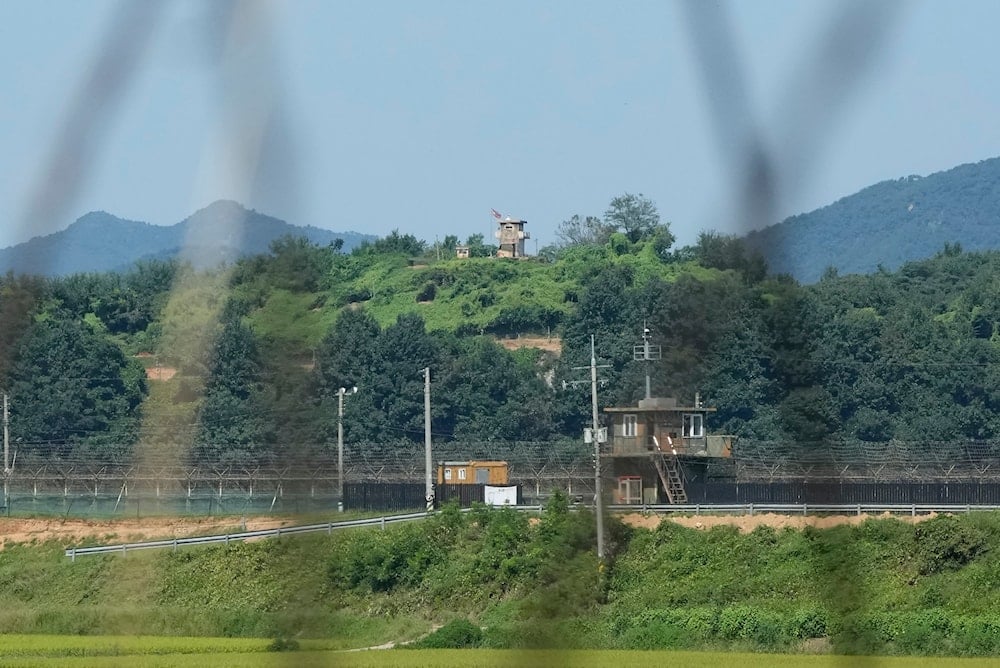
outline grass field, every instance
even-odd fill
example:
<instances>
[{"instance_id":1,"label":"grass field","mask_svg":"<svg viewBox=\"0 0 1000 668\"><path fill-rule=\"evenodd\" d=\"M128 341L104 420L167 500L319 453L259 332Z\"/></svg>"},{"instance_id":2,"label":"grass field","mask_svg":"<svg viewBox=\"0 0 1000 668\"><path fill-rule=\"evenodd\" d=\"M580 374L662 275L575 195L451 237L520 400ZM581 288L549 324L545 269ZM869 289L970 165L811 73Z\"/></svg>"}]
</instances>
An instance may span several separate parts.
<instances>
[{"instance_id":1,"label":"grass field","mask_svg":"<svg viewBox=\"0 0 1000 668\"><path fill-rule=\"evenodd\" d=\"M997 665L995 659L934 658L920 657L872 657L821 655L759 654L712 652L629 651L473 650L380 650L348 652L325 649L323 641L304 641L300 651L278 653L265 651L271 641L265 639L191 638L136 636L104 636L88 637L33 635L2 636L0 643L0 666L41 666L47 668L75 666L112 667L168 667L204 668L222 666L261 667L282 666L361 668L456 668L464 666L557 668L562 666L587 667L646 668L653 666L696 668L718 668L722 666L739 666L743 668L770 668L774 667L839 668L849 666L880 668L986 668Z\"/></svg>"}]
</instances>

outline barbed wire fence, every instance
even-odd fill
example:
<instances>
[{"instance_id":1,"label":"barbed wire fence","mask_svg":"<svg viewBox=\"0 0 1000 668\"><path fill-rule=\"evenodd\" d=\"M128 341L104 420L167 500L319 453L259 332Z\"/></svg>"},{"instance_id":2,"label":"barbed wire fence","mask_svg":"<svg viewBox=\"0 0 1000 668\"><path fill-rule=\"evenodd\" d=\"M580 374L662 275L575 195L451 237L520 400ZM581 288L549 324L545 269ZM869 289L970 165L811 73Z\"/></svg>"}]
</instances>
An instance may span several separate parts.
<instances>
[{"instance_id":1,"label":"barbed wire fence","mask_svg":"<svg viewBox=\"0 0 1000 668\"><path fill-rule=\"evenodd\" d=\"M248 514L328 512L337 507L340 474L335 453L327 452L293 460L202 462L179 464L172 458L112 461L100 461L84 455L59 459L35 455L23 458L8 476L8 514L89 517L179 515L244 515ZM737 483L863 483L893 485L913 483L1000 485L1000 441L922 442L843 442L816 444L742 440L735 446L732 459L706 462L703 481L733 481ZM558 442L473 443L442 443L434 449L434 461L500 460L508 464L509 483L520 486L525 503L539 503L559 489L573 498L588 499L593 496L593 451L584 443ZM422 444L395 444L379 447L367 444L345 450L343 478L346 483L421 483L426 475Z\"/></svg>"}]
</instances>

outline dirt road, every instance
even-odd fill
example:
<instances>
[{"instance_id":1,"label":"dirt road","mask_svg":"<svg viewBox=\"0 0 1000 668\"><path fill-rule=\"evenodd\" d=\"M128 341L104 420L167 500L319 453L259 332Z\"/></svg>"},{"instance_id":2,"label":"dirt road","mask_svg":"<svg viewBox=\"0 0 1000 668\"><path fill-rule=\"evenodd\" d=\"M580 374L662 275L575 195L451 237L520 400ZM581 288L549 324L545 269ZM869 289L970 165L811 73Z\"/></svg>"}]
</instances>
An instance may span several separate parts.
<instances>
[{"instance_id":1,"label":"dirt road","mask_svg":"<svg viewBox=\"0 0 1000 668\"><path fill-rule=\"evenodd\" d=\"M258 518L195 518L157 517L151 518L91 521L76 519L44 518L23 519L13 518L0 518L0 550L3 543L43 542L50 540L75 541L87 538L97 539L102 543L132 542L146 540L216 534L249 530L271 529L296 524L295 519L270 517Z\"/></svg>"},{"instance_id":2,"label":"dirt road","mask_svg":"<svg viewBox=\"0 0 1000 668\"><path fill-rule=\"evenodd\" d=\"M46 518L21 519L15 518L0 518L0 550L6 542L18 543L57 540L71 542L87 539L96 539L102 544L238 532L246 530L272 529L302 523L301 519L289 517L209 518L155 517L149 518L92 521L76 519ZM888 514L875 516L867 515L807 516L780 515L769 513L750 516L742 515L708 515L672 517L635 513L622 516L622 520L636 527L655 528L663 519L689 527L705 529L720 525L736 526L741 532L749 532L763 524L779 529L788 527L798 529L808 526L824 528L845 524L858 524L871 517L888 517ZM896 515L903 522L917 522L928 519L934 515Z\"/></svg>"}]
</instances>

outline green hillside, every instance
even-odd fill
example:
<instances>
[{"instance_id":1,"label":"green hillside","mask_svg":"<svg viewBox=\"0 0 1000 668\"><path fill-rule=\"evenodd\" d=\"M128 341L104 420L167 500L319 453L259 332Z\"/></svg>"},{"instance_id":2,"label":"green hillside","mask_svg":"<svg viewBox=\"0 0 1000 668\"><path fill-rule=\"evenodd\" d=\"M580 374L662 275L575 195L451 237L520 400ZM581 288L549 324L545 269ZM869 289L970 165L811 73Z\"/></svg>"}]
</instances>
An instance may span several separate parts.
<instances>
[{"instance_id":1,"label":"green hillside","mask_svg":"<svg viewBox=\"0 0 1000 668\"><path fill-rule=\"evenodd\" d=\"M349 252L288 236L273 243L270 251L208 273L174 262L142 262L126 273L86 274L47 280L7 275L0 280L0 383L12 393L11 427L22 457L129 458L138 450L194 463L295 461L329 453L336 437L332 416L340 387L359 387L344 412L345 439L370 452L386 452L424 439L422 368L433 369L433 437L460 452L508 449L526 441L540 453L547 443L575 441L591 418L588 398L568 389L590 358L591 335L602 367L601 405L630 405L643 395L645 368L632 357L644 324L664 355L650 367L653 394L692 398L696 392L717 409L708 428L740 437L823 449L837 443L904 443L909 450L1000 439L1000 305L995 278L1000 270L1000 252L970 253L948 244L932 258L868 275L827 275L806 287L785 276L771 277L741 240L705 233L693 247L670 250L661 231L633 242L624 234L566 245L533 259L457 258L398 232Z\"/></svg>"}]
</instances>

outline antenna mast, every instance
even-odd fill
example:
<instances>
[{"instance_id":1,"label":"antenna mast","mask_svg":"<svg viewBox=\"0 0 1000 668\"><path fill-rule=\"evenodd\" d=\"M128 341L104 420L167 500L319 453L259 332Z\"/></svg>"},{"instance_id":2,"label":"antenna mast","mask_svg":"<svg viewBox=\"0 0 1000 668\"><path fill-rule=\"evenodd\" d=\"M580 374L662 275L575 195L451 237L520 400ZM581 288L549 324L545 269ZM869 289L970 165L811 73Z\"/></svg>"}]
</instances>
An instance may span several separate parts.
<instances>
[{"instance_id":1,"label":"antenna mast","mask_svg":"<svg viewBox=\"0 0 1000 668\"><path fill-rule=\"evenodd\" d=\"M645 399L651 399L651 361L657 361L661 359L661 347L650 343L652 337L651 332L644 320L642 340L642 345L634 346L634 361L645 361Z\"/></svg>"}]
</instances>

